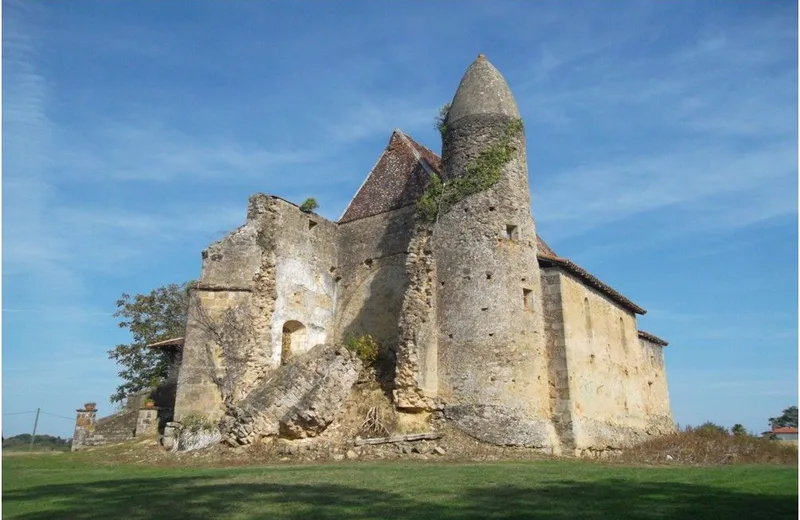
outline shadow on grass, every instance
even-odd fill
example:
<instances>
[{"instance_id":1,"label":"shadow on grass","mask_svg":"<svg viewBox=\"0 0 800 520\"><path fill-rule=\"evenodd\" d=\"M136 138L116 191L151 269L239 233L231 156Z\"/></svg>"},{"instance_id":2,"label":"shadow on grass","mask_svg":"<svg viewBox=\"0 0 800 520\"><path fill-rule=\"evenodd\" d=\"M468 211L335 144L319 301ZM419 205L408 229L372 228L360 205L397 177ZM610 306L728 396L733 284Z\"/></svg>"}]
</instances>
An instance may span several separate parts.
<instances>
[{"instance_id":1,"label":"shadow on grass","mask_svg":"<svg viewBox=\"0 0 800 520\"><path fill-rule=\"evenodd\" d=\"M255 519L322 519L345 518L443 519L476 518L504 520L528 518L551 520L604 519L769 519L798 518L797 497L750 494L706 486L670 483L645 483L622 480L605 480L592 483L565 481L529 486L486 486L450 491L446 486L441 489L380 490L357 488L334 484L215 483L213 477L172 477L168 478L136 478L76 484L43 486L5 492L3 496L4 518L31 520L58 519L102 519L121 518L127 520L162 519L250 518Z\"/></svg>"}]
</instances>

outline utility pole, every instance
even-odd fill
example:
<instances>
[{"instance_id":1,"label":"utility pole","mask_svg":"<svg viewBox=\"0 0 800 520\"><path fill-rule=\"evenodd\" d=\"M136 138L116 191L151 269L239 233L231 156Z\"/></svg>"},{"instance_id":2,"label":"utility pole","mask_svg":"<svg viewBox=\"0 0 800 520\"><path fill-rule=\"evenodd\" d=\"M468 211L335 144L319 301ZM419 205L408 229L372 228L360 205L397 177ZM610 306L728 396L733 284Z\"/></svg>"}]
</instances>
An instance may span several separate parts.
<instances>
[{"instance_id":1,"label":"utility pole","mask_svg":"<svg viewBox=\"0 0 800 520\"><path fill-rule=\"evenodd\" d=\"M37 408L36 416L34 425L33 430L30 447L29 451L32 451L34 444L37 426L38 426L38 422L40 410L40 408Z\"/></svg>"}]
</instances>

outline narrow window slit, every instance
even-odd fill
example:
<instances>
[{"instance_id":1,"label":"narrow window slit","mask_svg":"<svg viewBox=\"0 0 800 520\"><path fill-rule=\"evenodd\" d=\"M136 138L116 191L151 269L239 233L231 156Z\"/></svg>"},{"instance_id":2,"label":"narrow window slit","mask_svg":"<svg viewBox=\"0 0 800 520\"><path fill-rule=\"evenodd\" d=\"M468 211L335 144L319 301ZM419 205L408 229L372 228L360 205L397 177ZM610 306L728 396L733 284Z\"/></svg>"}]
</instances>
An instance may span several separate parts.
<instances>
[{"instance_id":1,"label":"narrow window slit","mask_svg":"<svg viewBox=\"0 0 800 520\"><path fill-rule=\"evenodd\" d=\"M527 288L523 288L523 299L524 309L528 311L533 310L533 291Z\"/></svg>"}]
</instances>

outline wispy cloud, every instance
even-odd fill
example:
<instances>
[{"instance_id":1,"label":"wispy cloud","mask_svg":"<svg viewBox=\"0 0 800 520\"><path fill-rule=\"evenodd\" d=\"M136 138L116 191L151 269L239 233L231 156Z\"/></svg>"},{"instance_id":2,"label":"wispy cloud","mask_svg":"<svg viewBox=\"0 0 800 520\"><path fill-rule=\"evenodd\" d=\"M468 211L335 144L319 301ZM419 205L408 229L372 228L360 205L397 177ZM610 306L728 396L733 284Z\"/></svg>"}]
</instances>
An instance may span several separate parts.
<instances>
[{"instance_id":1,"label":"wispy cloud","mask_svg":"<svg viewBox=\"0 0 800 520\"><path fill-rule=\"evenodd\" d=\"M565 51L561 56L545 52L538 59L538 68L573 67L568 84L555 77L531 83L520 103L523 107L530 101L528 128L550 124L586 139L585 158L580 164L539 176L533 168L534 212L549 240L555 243L609 225L647 215L652 238L634 242L659 246L683 236L687 225L696 233L726 231L797 213L796 73L785 62L785 45L797 42L795 33L775 30L773 20L745 27L736 34L712 29L698 36L697 41L658 58L656 64L637 56L624 64L594 59L583 65L587 51ZM632 128L656 138L627 142L615 139L615 135L629 137ZM594 132L606 132L593 135L578 129L590 119ZM737 139L748 138L748 146L739 146ZM670 215L659 223L658 212Z\"/></svg>"}]
</instances>

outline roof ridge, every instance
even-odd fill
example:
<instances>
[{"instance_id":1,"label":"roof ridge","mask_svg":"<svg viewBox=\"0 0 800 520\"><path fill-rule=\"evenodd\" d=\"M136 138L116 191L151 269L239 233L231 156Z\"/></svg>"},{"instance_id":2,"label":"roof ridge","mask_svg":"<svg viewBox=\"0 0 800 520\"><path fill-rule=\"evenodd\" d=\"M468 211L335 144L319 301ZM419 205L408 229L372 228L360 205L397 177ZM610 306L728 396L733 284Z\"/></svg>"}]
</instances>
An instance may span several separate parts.
<instances>
[{"instance_id":1,"label":"roof ridge","mask_svg":"<svg viewBox=\"0 0 800 520\"><path fill-rule=\"evenodd\" d=\"M393 135L398 134L401 140L405 145L409 147L417 161L421 161L422 157L419 151L416 146L412 143L412 141L403 131L398 128L393 131Z\"/></svg>"},{"instance_id":2,"label":"roof ridge","mask_svg":"<svg viewBox=\"0 0 800 520\"><path fill-rule=\"evenodd\" d=\"M402 141L408 146L418 163L421 165L428 175L432 175L436 174L436 169L421 155L419 148L421 148L435 155L435 153L415 141L415 140L398 128L393 133L398 133Z\"/></svg>"}]
</instances>

